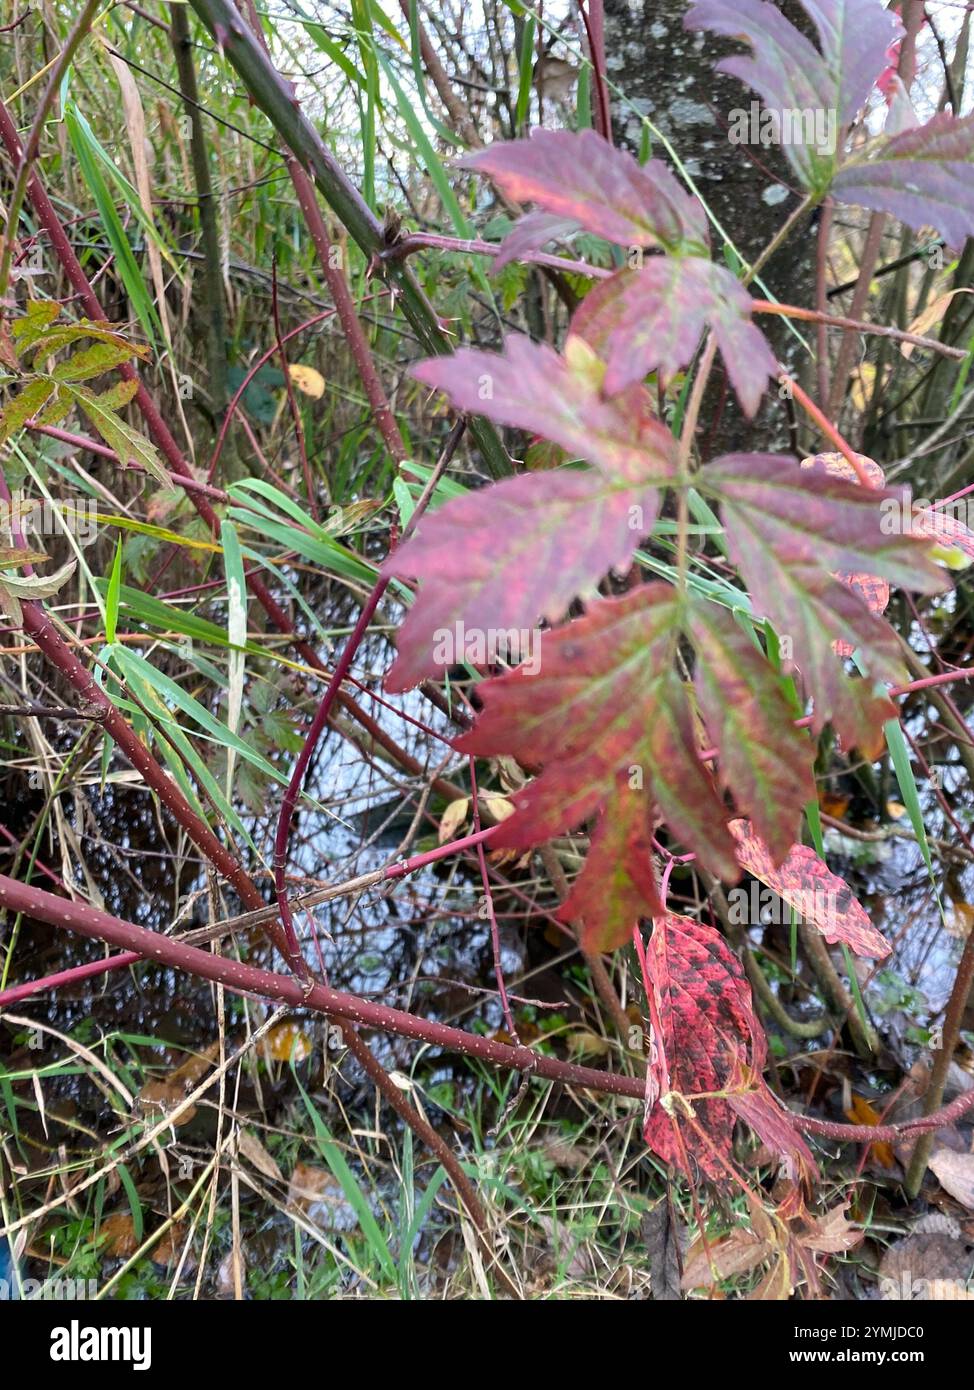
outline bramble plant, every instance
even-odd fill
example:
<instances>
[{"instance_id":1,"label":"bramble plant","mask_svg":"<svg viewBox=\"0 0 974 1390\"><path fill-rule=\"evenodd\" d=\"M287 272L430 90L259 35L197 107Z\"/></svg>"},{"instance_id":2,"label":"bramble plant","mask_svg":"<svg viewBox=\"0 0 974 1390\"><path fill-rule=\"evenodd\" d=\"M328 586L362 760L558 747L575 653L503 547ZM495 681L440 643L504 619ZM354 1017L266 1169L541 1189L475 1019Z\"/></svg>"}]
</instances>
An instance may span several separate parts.
<instances>
[{"instance_id":1,"label":"bramble plant","mask_svg":"<svg viewBox=\"0 0 974 1390\"><path fill-rule=\"evenodd\" d=\"M539 435L584 464L530 473L443 503L385 563L384 574L420 581L386 684L394 692L443 674L434 649L441 629L522 630L544 619L536 670L521 666L477 686L481 713L455 747L473 755L510 755L538 773L513 798L515 811L493 836L493 846L526 849L594 821L591 848L558 917L581 923L589 952L614 950L655 922L643 966L655 1041L644 1138L664 1161L719 1177L730 1161L732 1077L748 1092L750 1124L777 1132L782 1159L794 1157L788 1125L770 1123L776 1104L759 1079L764 1045L740 971L716 929L670 913L653 867L682 850L719 881L735 883L745 869L786 897L835 878L816 854L798 843L804 809L814 801L815 737L830 723L845 750L876 758L896 709L886 690L908 677L899 638L882 616L891 585L931 595L947 585L929 534L889 532L882 508L910 504L851 452L806 459L735 453L699 463L694 455L697 413L716 346L745 413L753 415L778 364L753 319L746 281L710 259L706 212L659 158L642 165L592 132L537 130L530 139L492 145L460 161L512 199L538 208L509 234L519 256L576 227L622 248L630 262L588 292L573 317L562 353L512 334L501 354L467 349L417 365L416 379L444 393L455 408ZM686 24L746 40L752 53L721 64L756 90L768 107L838 111L841 135L834 154L792 143L786 155L807 191L806 210L827 196L894 213L914 228L933 225L951 242L974 234L974 120L942 116L873 142L854 159L842 160L842 137L885 68L900 26L877 0L803 0L820 39L818 51L769 3L697 0ZM611 574L627 572L668 497L677 518L676 557L665 578L611 593ZM814 924L827 939L881 960L891 949L843 884L841 912ZM689 518L718 511L721 527L708 549L692 550ZM714 552L731 561L739 580L712 577ZM727 1093L695 1109L674 1095ZM691 362L697 365L692 391L674 389ZM666 423L644 378L653 371Z\"/></svg>"},{"instance_id":2,"label":"bramble plant","mask_svg":"<svg viewBox=\"0 0 974 1390\"><path fill-rule=\"evenodd\" d=\"M464 1294L641 1296L823 1297L848 1287L916 1288L882 1266L882 1215L913 1220L922 1184L973 1211L972 1155L934 1138L974 1113L974 1094L953 1085L974 1011L971 598L954 576L974 562L970 436L974 394L974 135L964 7L950 33L920 0L803 0L795 23L767 0L565 5L427 0L268 9L251 1L55 0L0 22L4 234L0 240L0 733L6 749L0 847L0 1212L0 1260L83 1279L120 1262L97 1292L231 1295ZM178 1135L208 1105L216 1124Z\"/></svg>"}]
</instances>

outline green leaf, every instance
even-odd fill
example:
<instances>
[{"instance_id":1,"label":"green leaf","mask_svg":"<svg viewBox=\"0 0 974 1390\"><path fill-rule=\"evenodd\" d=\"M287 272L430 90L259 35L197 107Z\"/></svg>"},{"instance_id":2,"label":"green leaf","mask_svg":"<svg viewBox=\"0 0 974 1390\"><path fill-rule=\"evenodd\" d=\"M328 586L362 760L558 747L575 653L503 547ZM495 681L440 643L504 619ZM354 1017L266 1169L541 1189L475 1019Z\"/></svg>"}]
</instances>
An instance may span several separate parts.
<instances>
[{"instance_id":1,"label":"green leaf","mask_svg":"<svg viewBox=\"0 0 974 1390\"><path fill-rule=\"evenodd\" d=\"M0 585L9 593L20 599L32 601L53 597L68 581L76 568L76 561L71 559L49 576L16 577L0 576Z\"/></svg>"},{"instance_id":2,"label":"green leaf","mask_svg":"<svg viewBox=\"0 0 974 1390\"><path fill-rule=\"evenodd\" d=\"M358 1219L359 1227L371 1250L387 1277L395 1283L397 1276L396 1264L367 1199L334 1139L296 1075L295 1080L314 1129L317 1147L341 1186L346 1199L355 1212Z\"/></svg>"},{"instance_id":3,"label":"green leaf","mask_svg":"<svg viewBox=\"0 0 974 1390\"><path fill-rule=\"evenodd\" d=\"M378 60L395 95L401 116L414 143L419 160L428 173L458 236L465 239L474 239L475 232L463 213L443 164L424 130L413 103L405 94L390 64L382 53L378 52ZM476 261L471 264L472 278L491 302L493 294L482 267Z\"/></svg>"},{"instance_id":4,"label":"green leaf","mask_svg":"<svg viewBox=\"0 0 974 1390\"><path fill-rule=\"evenodd\" d=\"M519 77L515 116L515 129L520 132L527 119L531 93L532 78L534 65L533 58L533 51L536 28L536 18L530 14L525 22L522 34L519 58Z\"/></svg>"},{"instance_id":5,"label":"green leaf","mask_svg":"<svg viewBox=\"0 0 974 1390\"><path fill-rule=\"evenodd\" d=\"M42 409L56 389L54 382L48 379L38 378L28 382L19 393L6 405L0 418L0 444L5 443L14 433L20 429Z\"/></svg>"},{"instance_id":6,"label":"green leaf","mask_svg":"<svg viewBox=\"0 0 974 1390\"><path fill-rule=\"evenodd\" d=\"M78 404L104 442L117 453L123 464L135 463L140 465L153 477L167 488L171 486L171 480L157 452L147 439L125 422L117 413L118 408L134 395L138 385L133 382L122 382L105 392L98 395L86 387L73 386L69 388Z\"/></svg>"},{"instance_id":7,"label":"green leaf","mask_svg":"<svg viewBox=\"0 0 974 1390\"><path fill-rule=\"evenodd\" d=\"M170 702L187 715L219 745L230 747L257 767L266 775L285 786L288 779L259 753L226 726L175 681L159 670L138 653L116 644L112 651L113 662L124 675L134 674L139 680L152 686L166 701Z\"/></svg>"},{"instance_id":8,"label":"green leaf","mask_svg":"<svg viewBox=\"0 0 974 1390\"><path fill-rule=\"evenodd\" d=\"M124 342L103 341L92 344L88 347L71 355L67 360L55 366L51 374L55 381L71 383L81 382L101 375L110 370L131 359L133 355L132 347Z\"/></svg>"},{"instance_id":9,"label":"green leaf","mask_svg":"<svg viewBox=\"0 0 974 1390\"><path fill-rule=\"evenodd\" d=\"M25 307L23 315L12 323L11 332L18 351L25 352L35 343L45 336L50 326L61 312L61 307L55 300L30 300Z\"/></svg>"},{"instance_id":10,"label":"green leaf","mask_svg":"<svg viewBox=\"0 0 974 1390\"><path fill-rule=\"evenodd\" d=\"M105 618L107 643L111 645L115 642L117 626L121 582L122 562L122 540L120 536L117 541L113 564L106 595L106 614Z\"/></svg>"},{"instance_id":11,"label":"green leaf","mask_svg":"<svg viewBox=\"0 0 974 1390\"><path fill-rule=\"evenodd\" d=\"M227 717L229 731L236 736L239 730L243 700L245 668L245 649L247 638L247 593L243 562L238 538L233 524L225 520L220 527L227 587L227 635L230 646L227 677ZM231 794L233 775L233 749L228 751L227 772L227 795Z\"/></svg>"},{"instance_id":12,"label":"green leaf","mask_svg":"<svg viewBox=\"0 0 974 1390\"><path fill-rule=\"evenodd\" d=\"M113 251L116 268L145 333L153 344L162 336L161 324L127 236L101 172L96 142L89 125L72 99L68 98L64 106L64 123L84 181L96 204L100 221Z\"/></svg>"}]
</instances>

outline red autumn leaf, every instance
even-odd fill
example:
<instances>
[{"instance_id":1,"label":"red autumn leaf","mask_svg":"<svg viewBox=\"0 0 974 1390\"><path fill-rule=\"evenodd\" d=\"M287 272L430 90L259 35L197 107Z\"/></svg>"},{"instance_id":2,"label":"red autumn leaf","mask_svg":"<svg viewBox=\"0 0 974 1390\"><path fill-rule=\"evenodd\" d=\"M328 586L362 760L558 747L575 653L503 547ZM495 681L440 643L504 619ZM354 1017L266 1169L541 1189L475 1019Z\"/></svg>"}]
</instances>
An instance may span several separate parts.
<instances>
[{"instance_id":1,"label":"red autumn leaf","mask_svg":"<svg viewBox=\"0 0 974 1390\"><path fill-rule=\"evenodd\" d=\"M675 591L665 584L648 584L617 598L598 601L586 614L559 629L542 634L537 674L527 674L523 667L479 685L484 708L474 727L455 746L471 754L509 753L523 762L542 765L542 773L513 797L517 813L502 824L492 844L524 849L581 824L603 806L610 821L617 812L620 774L635 788L644 786L675 837L695 851L705 868L732 881L739 875L723 807L712 778L700 759L685 690L672 666L680 616ZM585 920L594 940L613 936L610 904L604 903L605 920ZM599 831L610 845L626 837L610 823ZM586 883L587 901L598 902L597 884ZM647 898L646 912L656 905Z\"/></svg>"},{"instance_id":2,"label":"red autumn leaf","mask_svg":"<svg viewBox=\"0 0 974 1390\"><path fill-rule=\"evenodd\" d=\"M896 491L866 489L829 475L825 469L801 470L792 459L768 455L726 455L702 471L700 477L709 492L720 500L730 556L741 572L756 610L768 617L789 647L813 703L813 726L818 732L830 718L845 745L875 756L883 745L882 724L896 713L888 698L874 693L875 681L901 682L905 675L897 635L855 592L834 577L835 572L876 573L892 582L926 593L942 591L945 581L929 556L930 542L913 536L888 535L883 526L881 502L899 497ZM856 681L846 675L831 646L833 640L853 638L870 678Z\"/></svg>"},{"instance_id":3,"label":"red autumn leaf","mask_svg":"<svg viewBox=\"0 0 974 1390\"><path fill-rule=\"evenodd\" d=\"M816 468L823 469L831 475L859 485L859 477L854 467L841 452L825 452L801 459L801 467L807 469ZM885 487L885 476L881 467L872 459L867 456L856 453L855 457L867 478L869 487L873 489L881 489Z\"/></svg>"},{"instance_id":4,"label":"red autumn leaf","mask_svg":"<svg viewBox=\"0 0 974 1390\"><path fill-rule=\"evenodd\" d=\"M420 580L419 592L398 635L398 658L385 680L388 690L401 691L428 677L443 678L444 668L463 661L463 634L530 630L540 619L561 620L574 598L592 589L611 569L626 569L641 537L651 531L659 500L653 486L638 487L607 479L597 472L561 469L522 476L455 498L421 520L414 535L387 558L382 572ZM643 456L648 474L655 467L652 455ZM438 654L438 643L453 655Z\"/></svg>"},{"instance_id":5,"label":"red autumn leaf","mask_svg":"<svg viewBox=\"0 0 974 1390\"><path fill-rule=\"evenodd\" d=\"M624 774L620 774L602 812L583 867L557 914L561 921L582 923L581 945L588 952L611 951L626 943L640 918L661 914L665 908L660 901L654 872L650 805L645 792L629 787Z\"/></svg>"},{"instance_id":6,"label":"red autumn leaf","mask_svg":"<svg viewBox=\"0 0 974 1390\"><path fill-rule=\"evenodd\" d=\"M477 410L501 422L540 432L569 452L598 463L601 473L565 469L519 477L455 499L420 521L415 535L388 558L383 572L420 580L420 591L399 636L399 658L386 681L391 690L401 690L463 659L463 633L502 635L532 629L541 618L558 621L575 598L591 590L611 569L627 569L636 545L652 528L658 506L657 487L673 478L676 446L671 434L652 416L649 393L637 386L609 401L600 390L601 367L584 344L575 340L564 358L520 336L509 338L504 355L467 350L419 364L417 377L446 391L458 409Z\"/></svg>"},{"instance_id":7,"label":"red autumn leaf","mask_svg":"<svg viewBox=\"0 0 974 1390\"><path fill-rule=\"evenodd\" d=\"M872 574L840 572L834 576L859 595L873 614L882 614L888 605L890 596L890 586L883 578ZM802 459L801 468L824 468L827 473L858 484L858 476L851 464L841 453L824 453ZM879 489L885 487L885 476L881 467L866 455L856 454L857 458L872 488ZM833 644L833 648L840 657L852 656L855 649L853 645L838 638Z\"/></svg>"},{"instance_id":8,"label":"red autumn leaf","mask_svg":"<svg viewBox=\"0 0 974 1390\"><path fill-rule=\"evenodd\" d=\"M737 858L742 868L768 887L797 912L800 918L820 932L828 943L846 943L858 955L881 959L890 954L891 947L881 933L873 927L867 914L846 883L830 871L812 848L795 844L779 869L775 867L767 846L754 832L746 820L731 822L730 828L737 845Z\"/></svg>"},{"instance_id":9,"label":"red autumn leaf","mask_svg":"<svg viewBox=\"0 0 974 1390\"><path fill-rule=\"evenodd\" d=\"M662 481L673 475L675 454L672 436L653 415L650 393L638 387L609 399L601 392L603 368L584 342L569 338L564 356L519 334L509 336L502 354L463 348L452 355L424 360L412 370L416 379L447 394L455 407L544 437L560 445L573 457L586 459L614 476L644 485L652 475Z\"/></svg>"},{"instance_id":10,"label":"red autumn leaf","mask_svg":"<svg viewBox=\"0 0 974 1390\"><path fill-rule=\"evenodd\" d=\"M798 835L803 807L816 796L812 766L814 750L806 732L795 727L793 712L780 678L744 630L726 610L711 602L693 601L688 629L696 651L695 686L700 712L718 751L718 780L723 790L731 790L739 810L750 815L768 844L775 862L781 862Z\"/></svg>"},{"instance_id":11,"label":"red autumn leaf","mask_svg":"<svg viewBox=\"0 0 974 1390\"><path fill-rule=\"evenodd\" d=\"M646 983L653 1029L653 1052L647 1084L647 1111L644 1129L645 1143L661 1159L693 1179L693 1163L710 1179L726 1179L731 1158L735 1112L725 1098L693 1098L726 1089L744 1065L760 1073L766 1053L766 1038L754 1015L750 991L741 963L715 928L670 912L656 920L645 954ZM692 1121L673 1093L685 1100L692 1109Z\"/></svg>"},{"instance_id":12,"label":"red autumn leaf","mask_svg":"<svg viewBox=\"0 0 974 1390\"><path fill-rule=\"evenodd\" d=\"M819 48L801 33L775 6L762 0L694 0L684 22L690 29L702 29L748 44L749 54L726 57L716 68L735 76L760 94L767 109L779 114L811 112L832 115L837 127L847 128L866 100L884 66L888 46L903 31L899 21L879 0L801 0L817 32ZM827 184L839 138L839 128L831 131L831 148L818 149L810 139L781 139L783 152L807 187L821 189Z\"/></svg>"},{"instance_id":13,"label":"red autumn leaf","mask_svg":"<svg viewBox=\"0 0 974 1390\"><path fill-rule=\"evenodd\" d=\"M709 243L706 216L700 203L687 192L661 160L651 159L642 167L631 154L614 148L591 130L576 131L536 129L529 139L495 143L458 161L460 166L490 176L503 193L519 202L535 202L543 211L575 220L588 231L625 247L660 245L671 250L705 250Z\"/></svg>"},{"instance_id":14,"label":"red autumn leaf","mask_svg":"<svg viewBox=\"0 0 974 1390\"><path fill-rule=\"evenodd\" d=\"M974 152L974 115L959 119L941 112L926 124L906 130L890 139L873 141L862 156L843 165L833 179L832 190L836 199L894 215L915 230L932 224L951 246L961 247L967 237L974 234L974 180L971 175Z\"/></svg>"},{"instance_id":15,"label":"red autumn leaf","mask_svg":"<svg viewBox=\"0 0 974 1390\"><path fill-rule=\"evenodd\" d=\"M956 548L970 560L974 560L974 533L955 516L936 507L918 505L913 508L908 525L914 535L935 540L938 546L946 550ZM844 456L838 453L825 453L801 460L803 468L821 464L833 475L857 482L855 470ZM868 477L870 486L877 489L885 487L885 476L880 465L866 455L856 454L856 458ZM845 581L866 587L870 584L878 585L883 583L875 577L843 576ZM882 607L877 607L872 611L883 612L888 601L888 586L886 586L887 598Z\"/></svg>"},{"instance_id":16,"label":"red autumn leaf","mask_svg":"<svg viewBox=\"0 0 974 1390\"><path fill-rule=\"evenodd\" d=\"M604 386L608 393L618 392L657 368L665 378L671 377L691 361L705 327L712 327L731 381L746 413L753 416L769 377L777 374L777 362L764 336L751 321L751 297L727 269L701 257L652 256L640 270L623 271L600 283L588 294L573 319L571 332L585 339L607 364Z\"/></svg>"},{"instance_id":17,"label":"red autumn leaf","mask_svg":"<svg viewBox=\"0 0 974 1390\"><path fill-rule=\"evenodd\" d=\"M497 273L510 262L520 260L530 253L539 250L552 240L567 238L579 230L579 224L576 219L543 212L526 214L517 221L512 231L504 238L498 255L494 261L491 273Z\"/></svg>"},{"instance_id":18,"label":"red autumn leaf","mask_svg":"<svg viewBox=\"0 0 974 1390\"><path fill-rule=\"evenodd\" d=\"M912 513L911 524L913 534L933 540L940 551L957 552L969 562L974 560L974 533L955 516L938 508L930 507L917 509ZM957 567L963 567L963 561ZM955 567L953 560L950 567Z\"/></svg>"},{"instance_id":19,"label":"red autumn leaf","mask_svg":"<svg viewBox=\"0 0 974 1390\"><path fill-rule=\"evenodd\" d=\"M748 1124L764 1145L778 1160L784 1175L792 1181L810 1186L817 1173L817 1166L810 1149L795 1127L791 1116L772 1093L759 1074L749 1071L738 1062L728 1084L728 1103L733 1111Z\"/></svg>"}]
</instances>

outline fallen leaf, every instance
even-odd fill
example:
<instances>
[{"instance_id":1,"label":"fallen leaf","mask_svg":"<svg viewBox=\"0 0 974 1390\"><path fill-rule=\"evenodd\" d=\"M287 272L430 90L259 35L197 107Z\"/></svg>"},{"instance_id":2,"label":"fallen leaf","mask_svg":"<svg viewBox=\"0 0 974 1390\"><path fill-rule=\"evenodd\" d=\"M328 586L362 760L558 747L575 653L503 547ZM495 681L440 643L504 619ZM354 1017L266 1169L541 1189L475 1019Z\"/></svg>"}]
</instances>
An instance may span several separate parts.
<instances>
[{"instance_id":1,"label":"fallen leaf","mask_svg":"<svg viewBox=\"0 0 974 1390\"><path fill-rule=\"evenodd\" d=\"M126 1211L112 1212L102 1220L99 1230L99 1235L103 1240L102 1253L110 1258L129 1259L138 1248L131 1212Z\"/></svg>"},{"instance_id":2,"label":"fallen leaf","mask_svg":"<svg viewBox=\"0 0 974 1390\"><path fill-rule=\"evenodd\" d=\"M257 1137L249 1130L241 1129L238 1134L238 1152L259 1172L266 1177L282 1184L284 1180L280 1167Z\"/></svg>"},{"instance_id":3,"label":"fallen leaf","mask_svg":"<svg viewBox=\"0 0 974 1390\"><path fill-rule=\"evenodd\" d=\"M182 1080L177 1077L151 1079L141 1089L137 1098L138 1105L144 1113L155 1119L170 1116L186 1100L187 1089ZM182 1110L174 1120L175 1127L180 1127L190 1122L197 1113L197 1106L191 1105Z\"/></svg>"},{"instance_id":4,"label":"fallen leaf","mask_svg":"<svg viewBox=\"0 0 974 1390\"><path fill-rule=\"evenodd\" d=\"M974 1298L974 1290L969 1283L972 1264L971 1252L964 1242L944 1233L926 1232L913 1234L892 1244L885 1252L879 1265L879 1289L883 1300L922 1301L938 1301Z\"/></svg>"},{"instance_id":5,"label":"fallen leaf","mask_svg":"<svg viewBox=\"0 0 974 1390\"><path fill-rule=\"evenodd\" d=\"M312 367L306 365L293 363L288 366L289 376L296 387L303 393L314 399L319 399L323 396L326 385L325 379L319 371Z\"/></svg>"},{"instance_id":6,"label":"fallen leaf","mask_svg":"<svg viewBox=\"0 0 974 1390\"><path fill-rule=\"evenodd\" d=\"M710 1240L708 1249L700 1240L692 1246L685 1265L682 1286L687 1292L696 1288L713 1288L721 1281L750 1272L766 1262L775 1253L775 1245L757 1236L744 1227L715 1242Z\"/></svg>"},{"instance_id":7,"label":"fallen leaf","mask_svg":"<svg viewBox=\"0 0 974 1390\"><path fill-rule=\"evenodd\" d=\"M12 547L0 546L0 569L9 567L20 568L28 564L32 565L46 562L49 557L43 552L27 550L16 546Z\"/></svg>"},{"instance_id":8,"label":"fallen leaf","mask_svg":"<svg viewBox=\"0 0 974 1390\"><path fill-rule=\"evenodd\" d=\"M280 1023L270 1030L266 1039L267 1050L274 1060L289 1063L298 1063L310 1056L313 1051L313 1043L311 1037L302 1029L298 1023L292 1020Z\"/></svg>"},{"instance_id":9,"label":"fallen leaf","mask_svg":"<svg viewBox=\"0 0 974 1390\"><path fill-rule=\"evenodd\" d=\"M926 336L931 328L941 321L955 296L959 294L972 294L974 290L963 288L958 288L946 292L936 297L908 326L908 330L911 334ZM899 344L901 355L909 359L916 350L916 344L903 342Z\"/></svg>"},{"instance_id":10,"label":"fallen leaf","mask_svg":"<svg viewBox=\"0 0 974 1390\"><path fill-rule=\"evenodd\" d=\"M294 1165L289 1183L287 1199L289 1204L303 1209L310 1220L323 1229L347 1231L355 1229L358 1224L358 1216L345 1197L340 1183L330 1170L299 1162Z\"/></svg>"},{"instance_id":11,"label":"fallen leaf","mask_svg":"<svg viewBox=\"0 0 974 1390\"><path fill-rule=\"evenodd\" d=\"M946 1191L969 1210L974 1211L974 1153L958 1153L944 1147L935 1152L930 1159L929 1165Z\"/></svg>"},{"instance_id":12,"label":"fallen leaf","mask_svg":"<svg viewBox=\"0 0 974 1390\"><path fill-rule=\"evenodd\" d=\"M644 1246L650 1271L653 1301L678 1301L681 1296L681 1256L686 1233L674 1219L674 1210L669 1200L665 1197L643 1215L640 1221L640 1237Z\"/></svg>"},{"instance_id":13,"label":"fallen leaf","mask_svg":"<svg viewBox=\"0 0 974 1390\"><path fill-rule=\"evenodd\" d=\"M845 1111L846 1117L852 1124L871 1126L877 1126L884 1122L881 1116L864 1097L853 1095L849 1106ZM870 1146L871 1153L877 1162L887 1169L896 1168L896 1159L892 1148L889 1143L880 1141Z\"/></svg>"}]
</instances>

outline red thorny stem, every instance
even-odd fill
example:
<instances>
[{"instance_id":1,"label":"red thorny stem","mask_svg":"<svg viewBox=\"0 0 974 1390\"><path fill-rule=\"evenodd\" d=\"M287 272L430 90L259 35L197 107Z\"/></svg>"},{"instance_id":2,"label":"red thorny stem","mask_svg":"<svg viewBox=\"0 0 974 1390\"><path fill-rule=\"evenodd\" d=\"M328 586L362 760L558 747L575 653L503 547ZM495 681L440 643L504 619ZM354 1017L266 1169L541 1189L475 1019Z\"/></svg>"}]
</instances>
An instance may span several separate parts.
<instances>
[{"instance_id":1,"label":"red thorny stem","mask_svg":"<svg viewBox=\"0 0 974 1390\"><path fill-rule=\"evenodd\" d=\"M74 902L0 875L0 905L52 924L223 985L233 991L269 998L453 1051L513 1070L530 1070L542 1078L602 1093L644 1099L644 1079L566 1063L523 1046L512 1046L315 984L309 992L293 977L283 976L190 946L174 938L124 922L86 904ZM800 1130L843 1141L869 1143L928 1132L956 1120L974 1106L973 1090L964 1093L942 1109L921 1119L883 1126L846 1125L790 1113L791 1122ZM395 864L385 874L398 877Z\"/></svg>"},{"instance_id":2,"label":"red thorny stem","mask_svg":"<svg viewBox=\"0 0 974 1390\"><path fill-rule=\"evenodd\" d=\"M371 886L397 881L427 866L475 847L480 841L490 839L497 827L490 827L480 832L460 839L332 887L328 891L328 898L342 896L344 892L359 892ZM37 993L59 988L72 983L74 979L109 971L130 963L120 955L94 963L99 968L77 967L86 974L75 976L71 970L32 980L0 992L0 1007L4 1007ZM204 941L226 936L239 929L245 931L273 920L277 914L277 907L265 907L188 934L186 944L199 945ZM63 882L40 861L35 859L35 867L52 879L58 887L65 888ZM313 892L300 900L302 906L310 907L328 899ZM13 845L20 843L0 824L0 832Z\"/></svg>"},{"instance_id":3,"label":"red thorny stem","mask_svg":"<svg viewBox=\"0 0 974 1390\"><path fill-rule=\"evenodd\" d=\"M596 93L596 105L595 118L598 131L608 143L612 145L612 130L609 98L606 77L606 64L604 38L604 13L603 0L588 0L578 6L587 35Z\"/></svg>"}]
</instances>

